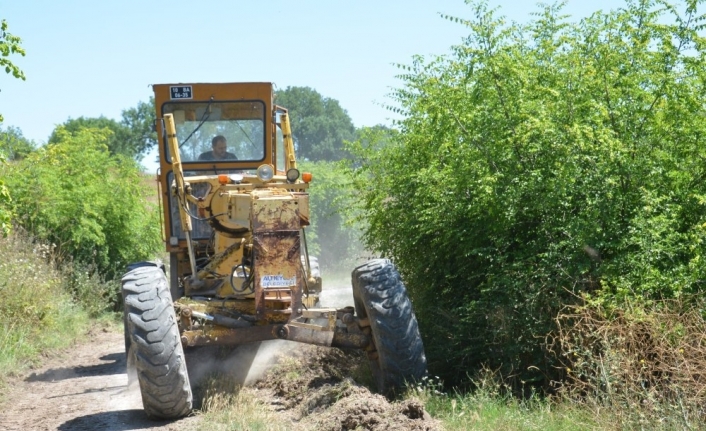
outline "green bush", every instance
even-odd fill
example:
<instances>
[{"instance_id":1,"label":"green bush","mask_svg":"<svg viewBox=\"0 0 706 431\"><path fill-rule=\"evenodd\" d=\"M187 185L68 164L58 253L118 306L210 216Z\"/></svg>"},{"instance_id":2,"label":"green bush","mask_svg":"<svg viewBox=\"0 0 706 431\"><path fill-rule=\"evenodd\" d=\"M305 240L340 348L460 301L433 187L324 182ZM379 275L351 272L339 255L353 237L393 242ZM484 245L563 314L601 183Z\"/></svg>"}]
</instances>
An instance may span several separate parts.
<instances>
[{"instance_id":1,"label":"green bush","mask_svg":"<svg viewBox=\"0 0 706 431\"><path fill-rule=\"evenodd\" d=\"M146 198L149 191L138 166L134 160L124 157L110 155L105 144L110 135L107 129L80 129L72 134L60 129L55 132L56 143L40 148L22 160L5 166L1 174L12 194L17 223L39 240L54 244L58 255L65 260L80 263L85 268L92 268L108 280L120 275L128 263L148 259L156 253L160 244L160 225L156 208Z\"/></svg>"},{"instance_id":2,"label":"green bush","mask_svg":"<svg viewBox=\"0 0 706 431\"><path fill-rule=\"evenodd\" d=\"M96 270L95 266L80 262L68 261L62 263L60 268L62 291L68 293L81 308L92 318L98 318L107 311L113 311L122 310L121 281L117 279L107 280Z\"/></svg>"},{"instance_id":3,"label":"green bush","mask_svg":"<svg viewBox=\"0 0 706 431\"><path fill-rule=\"evenodd\" d=\"M447 56L428 60L417 58L399 75L405 85L392 94L403 117L389 144L357 144L354 174L367 226L364 237L367 245L396 260L412 297L432 370L450 383L461 384L484 364L519 386L545 383L556 375L556 361L546 349L544 339L555 327L555 316L562 306L587 298L608 304L627 298L647 300L700 291L704 275L706 192L703 137L706 133L703 102L706 91L706 41L699 34L702 18L691 1L682 13L660 1L628 1L623 9L571 22L561 15L561 6L546 6L529 24L506 23L482 2L473 2L473 19L448 18L468 27L470 35Z\"/></svg>"},{"instance_id":4,"label":"green bush","mask_svg":"<svg viewBox=\"0 0 706 431\"><path fill-rule=\"evenodd\" d=\"M11 232L12 222L12 201L11 196L7 187L3 180L0 177L0 233L4 238ZM0 163L4 162L0 158Z\"/></svg>"}]
</instances>

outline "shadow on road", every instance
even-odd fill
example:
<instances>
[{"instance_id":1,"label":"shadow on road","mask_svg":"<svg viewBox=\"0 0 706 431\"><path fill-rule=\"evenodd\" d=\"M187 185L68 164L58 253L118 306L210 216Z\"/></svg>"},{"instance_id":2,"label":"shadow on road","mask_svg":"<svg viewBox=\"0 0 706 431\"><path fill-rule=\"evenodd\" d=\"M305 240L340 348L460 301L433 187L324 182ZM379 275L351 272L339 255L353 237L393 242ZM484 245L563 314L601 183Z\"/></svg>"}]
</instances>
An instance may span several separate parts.
<instances>
[{"instance_id":1,"label":"shadow on road","mask_svg":"<svg viewBox=\"0 0 706 431\"><path fill-rule=\"evenodd\" d=\"M175 421L162 421L152 420L147 417L143 410L136 409L95 413L77 417L63 423L57 429L61 431L92 431L96 430L107 431L121 431L151 429L167 425Z\"/></svg>"},{"instance_id":2,"label":"shadow on road","mask_svg":"<svg viewBox=\"0 0 706 431\"><path fill-rule=\"evenodd\" d=\"M93 393L101 393L105 392L107 393L111 393L117 390L123 391L127 390L127 387L123 385L119 386L115 386L98 388L86 389L82 391L78 392L61 394L47 397L46 399L51 399L58 398L75 396Z\"/></svg>"},{"instance_id":3,"label":"shadow on road","mask_svg":"<svg viewBox=\"0 0 706 431\"><path fill-rule=\"evenodd\" d=\"M125 354L121 352L104 355L100 359L107 362L88 366L80 366L49 369L39 374L35 373L30 374L25 380L27 382L49 382L80 377L104 375L122 374L126 372L126 367Z\"/></svg>"}]
</instances>

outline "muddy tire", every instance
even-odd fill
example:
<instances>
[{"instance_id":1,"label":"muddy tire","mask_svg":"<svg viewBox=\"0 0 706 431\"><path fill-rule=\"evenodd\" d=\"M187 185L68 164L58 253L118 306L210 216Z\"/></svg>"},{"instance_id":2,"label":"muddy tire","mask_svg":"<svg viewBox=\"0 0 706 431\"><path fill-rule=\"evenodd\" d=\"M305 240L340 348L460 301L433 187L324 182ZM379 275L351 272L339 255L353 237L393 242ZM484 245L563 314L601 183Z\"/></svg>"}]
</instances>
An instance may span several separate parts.
<instances>
[{"instance_id":1,"label":"muddy tire","mask_svg":"<svg viewBox=\"0 0 706 431\"><path fill-rule=\"evenodd\" d=\"M394 265L388 259L375 259L354 269L352 276L353 291L356 313L360 319L367 319L375 348L368 351L373 377L380 393L393 397L408 383L420 380L426 373L426 359L417 321L404 285ZM363 325L362 329L366 331L368 327Z\"/></svg>"},{"instance_id":2,"label":"muddy tire","mask_svg":"<svg viewBox=\"0 0 706 431\"><path fill-rule=\"evenodd\" d=\"M192 408L192 394L175 314L169 288L162 265L142 263L128 269L122 280L122 289L125 302L125 316L130 345L128 349L129 361L134 360L145 412L149 417L157 419L175 419L189 414Z\"/></svg>"}]
</instances>

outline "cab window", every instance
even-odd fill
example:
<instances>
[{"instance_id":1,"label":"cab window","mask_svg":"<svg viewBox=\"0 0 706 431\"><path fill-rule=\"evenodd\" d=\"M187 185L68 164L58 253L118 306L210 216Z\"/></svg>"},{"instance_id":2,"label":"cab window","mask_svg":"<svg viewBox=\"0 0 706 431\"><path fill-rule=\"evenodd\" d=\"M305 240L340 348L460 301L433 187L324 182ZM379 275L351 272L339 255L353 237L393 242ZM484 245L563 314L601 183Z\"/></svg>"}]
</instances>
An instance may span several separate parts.
<instances>
[{"instance_id":1,"label":"cab window","mask_svg":"<svg viewBox=\"0 0 706 431\"><path fill-rule=\"evenodd\" d=\"M184 164L207 161L211 162L246 161L263 161L265 153L265 104L261 101L238 101L234 102L175 102L165 103L162 108L163 114L173 114L180 151L181 160ZM171 156L167 147L167 160L171 162Z\"/></svg>"}]
</instances>

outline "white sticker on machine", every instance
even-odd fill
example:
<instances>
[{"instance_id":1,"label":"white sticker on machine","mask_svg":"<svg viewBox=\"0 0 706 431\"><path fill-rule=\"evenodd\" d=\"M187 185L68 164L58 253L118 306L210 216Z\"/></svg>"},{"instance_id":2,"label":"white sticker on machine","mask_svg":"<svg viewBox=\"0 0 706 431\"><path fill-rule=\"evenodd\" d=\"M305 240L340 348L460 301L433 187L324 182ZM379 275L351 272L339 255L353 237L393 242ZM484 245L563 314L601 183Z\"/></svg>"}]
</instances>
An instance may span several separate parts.
<instances>
[{"instance_id":1,"label":"white sticker on machine","mask_svg":"<svg viewBox=\"0 0 706 431\"><path fill-rule=\"evenodd\" d=\"M296 285L296 275L290 278L286 278L282 275L263 275L261 278L261 287L265 288L278 287L288 287Z\"/></svg>"}]
</instances>

